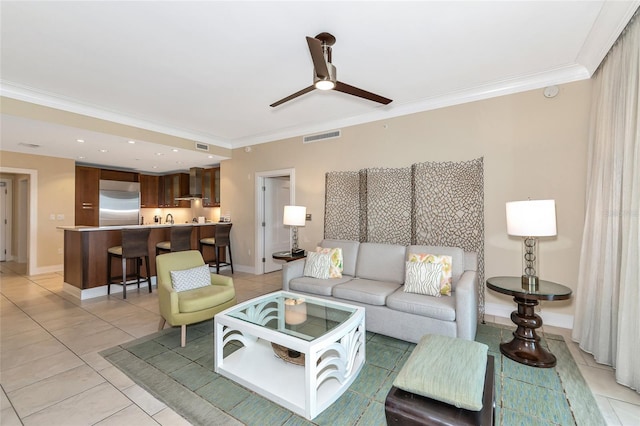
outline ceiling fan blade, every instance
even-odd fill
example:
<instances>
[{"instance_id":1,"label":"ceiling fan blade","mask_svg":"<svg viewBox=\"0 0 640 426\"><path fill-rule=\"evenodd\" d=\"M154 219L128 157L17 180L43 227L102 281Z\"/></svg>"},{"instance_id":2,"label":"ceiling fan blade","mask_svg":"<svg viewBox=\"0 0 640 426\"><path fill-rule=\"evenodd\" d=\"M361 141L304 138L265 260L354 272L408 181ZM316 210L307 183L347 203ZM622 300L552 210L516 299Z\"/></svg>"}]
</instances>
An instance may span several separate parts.
<instances>
[{"instance_id":1,"label":"ceiling fan blade","mask_svg":"<svg viewBox=\"0 0 640 426\"><path fill-rule=\"evenodd\" d=\"M339 81L337 81L334 89L341 92L356 96L376 102L386 105L393 101L392 100L370 92L363 90Z\"/></svg>"},{"instance_id":2,"label":"ceiling fan blade","mask_svg":"<svg viewBox=\"0 0 640 426\"><path fill-rule=\"evenodd\" d=\"M325 59L321 41L315 38L310 37L306 37L310 52L314 65L315 73L318 77L322 79L326 79L330 78L330 75Z\"/></svg>"},{"instance_id":3,"label":"ceiling fan blade","mask_svg":"<svg viewBox=\"0 0 640 426\"><path fill-rule=\"evenodd\" d=\"M301 90L276 102L270 105L270 107L275 107L293 99L309 92L315 89L315 85L312 85Z\"/></svg>"}]
</instances>

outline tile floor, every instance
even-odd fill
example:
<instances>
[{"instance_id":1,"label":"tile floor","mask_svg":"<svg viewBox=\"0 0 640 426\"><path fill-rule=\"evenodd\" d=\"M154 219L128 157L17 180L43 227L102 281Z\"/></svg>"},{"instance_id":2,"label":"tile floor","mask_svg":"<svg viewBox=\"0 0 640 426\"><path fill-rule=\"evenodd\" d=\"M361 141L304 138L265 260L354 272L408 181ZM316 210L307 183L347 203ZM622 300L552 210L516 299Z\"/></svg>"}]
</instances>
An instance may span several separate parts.
<instances>
[{"instance_id":1,"label":"tile floor","mask_svg":"<svg viewBox=\"0 0 640 426\"><path fill-rule=\"evenodd\" d=\"M3 426L20 425L119 425L124 424L147 425L184 425L188 423L172 410L146 392L100 356L97 352L124 342L156 332L159 320L157 293L129 291L126 301L119 294L81 301L62 291L63 276L61 272L25 277L23 265L3 261L0 265L0 404L0 422ZM592 356L581 351L570 339L570 330L545 326L546 331L563 335L582 373L595 395L608 425L640 425L640 394L615 383L613 369L595 363ZM243 273L233 274L238 300L243 301L281 288L281 274L276 272L259 276ZM488 317L487 321L510 324L510 319Z\"/></svg>"}]
</instances>

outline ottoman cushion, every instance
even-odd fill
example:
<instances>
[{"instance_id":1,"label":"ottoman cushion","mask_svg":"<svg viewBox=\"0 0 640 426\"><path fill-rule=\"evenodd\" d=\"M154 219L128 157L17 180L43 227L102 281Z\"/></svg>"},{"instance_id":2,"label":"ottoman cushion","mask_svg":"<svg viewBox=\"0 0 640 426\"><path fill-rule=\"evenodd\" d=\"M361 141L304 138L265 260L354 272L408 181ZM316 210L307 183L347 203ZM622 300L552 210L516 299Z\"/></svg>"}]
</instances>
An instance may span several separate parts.
<instances>
[{"instance_id":1,"label":"ottoman cushion","mask_svg":"<svg viewBox=\"0 0 640 426\"><path fill-rule=\"evenodd\" d=\"M480 411L483 406L483 393L485 378L488 346L481 343L437 335L424 335L394 381L393 385L408 392L434 399L461 408L474 411Z\"/></svg>"}]
</instances>

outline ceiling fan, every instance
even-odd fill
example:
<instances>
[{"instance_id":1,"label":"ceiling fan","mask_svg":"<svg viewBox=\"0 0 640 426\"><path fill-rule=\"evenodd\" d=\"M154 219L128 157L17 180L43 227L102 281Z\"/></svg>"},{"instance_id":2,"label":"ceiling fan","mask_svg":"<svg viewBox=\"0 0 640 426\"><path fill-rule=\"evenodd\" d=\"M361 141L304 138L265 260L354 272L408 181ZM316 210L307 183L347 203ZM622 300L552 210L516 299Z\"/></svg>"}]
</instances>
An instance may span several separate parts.
<instances>
[{"instance_id":1,"label":"ceiling fan","mask_svg":"<svg viewBox=\"0 0 640 426\"><path fill-rule=\"evenodd\" d=\"M309 92L315 89L324 90L335 90L383 104L389 104L392 100L347 84L337 80L336 75L336 68L331 61L332 47L336 41L335 37L328 33L324 32L319 34L314 38L306 36L306 38L314 66L314 84L280 100L270 105L271 107L275 107Z\"/></svg>"}]
</instances>

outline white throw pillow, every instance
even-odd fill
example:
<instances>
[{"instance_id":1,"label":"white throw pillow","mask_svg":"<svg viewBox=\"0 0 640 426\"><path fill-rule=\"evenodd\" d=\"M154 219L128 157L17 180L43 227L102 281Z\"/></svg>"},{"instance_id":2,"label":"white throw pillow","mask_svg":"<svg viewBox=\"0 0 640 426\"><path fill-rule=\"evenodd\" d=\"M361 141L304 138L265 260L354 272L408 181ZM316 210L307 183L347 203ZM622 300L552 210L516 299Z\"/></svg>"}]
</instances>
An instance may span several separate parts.
<instances>
[{"instance_id":1,"label":"white throw pillow","mask_svg":"<svg viewBox=\"0 0 640 426\"><path fill-rule=\"evenodd\" d=\"M441 295L440 288L440 284L442 272L442 264L421 262L406 262L406 269L404 291L408 293L414 293L438 297Z\"/></svg>"},{"instance_id":2,"label":"white throw pillow","mask_svg":"<svg viewBox=\"0 0 640 426\"><path fill-rule=\"evenodd\" d=\"M329 253L312 252L308 252L305 264L303 275L309 277L321 279L329 279L330 273L331 259Z\"/></svg>"},{"instance_id":3,"label":"white throw pillow","mask_svg":"<svg viewBox=\"0 0 640 426\"><path fill-rule=\"evenodd\" d=\"M194 289L211 285L211 279L209 266L205 264L194 268L184 270L170 271L172 284L175 291L178 292Z\"/></svg>"}]
</instances>

